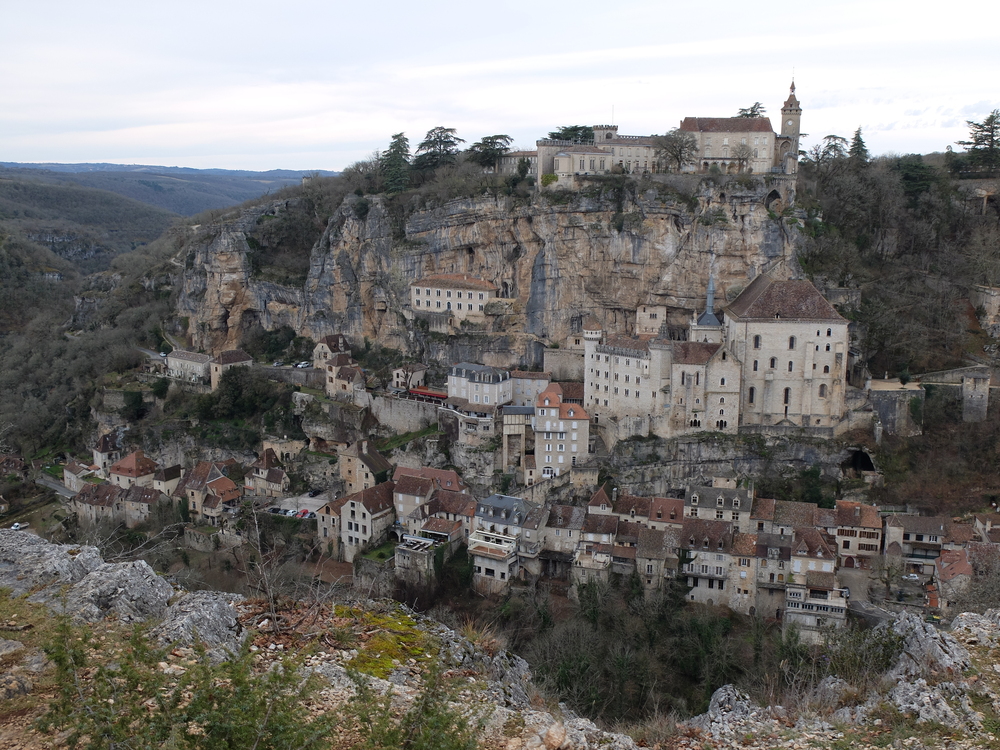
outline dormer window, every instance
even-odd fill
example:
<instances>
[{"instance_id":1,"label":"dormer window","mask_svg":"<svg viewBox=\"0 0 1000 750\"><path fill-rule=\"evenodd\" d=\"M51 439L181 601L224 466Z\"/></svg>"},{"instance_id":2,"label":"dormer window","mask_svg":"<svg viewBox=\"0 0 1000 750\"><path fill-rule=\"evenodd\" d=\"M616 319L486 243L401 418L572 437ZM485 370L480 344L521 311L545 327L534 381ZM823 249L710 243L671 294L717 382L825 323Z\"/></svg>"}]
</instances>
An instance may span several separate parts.
<instances>
[{"instance_id":1,"label":"dormer window","mask_svg":"<svg viewBox=\"0 0 1000 750\"><path fill-rule=\"evenodd\" d=\"M689 546L693 548L695 544L695 541L693 537L692 536L689 540Z\"/></svg>"},{"instance_id":2,"label":"dormer window","mask_svg":"<svg viewBox=\"0 0 1000 750\"><path fill-rule=\"evenodd\" d=\"M603 511L607 510L607 504L605 503L601 503L600 508Z\"/></svg>"},{"instance_id":3,"label":"dormer window","mask_svg":"<svg viewBox=\"0 0 1000 750\"><path fill-rule=\"evenodd\" d=\"M723 542L724 541L720 540L717 545L718 550L722 550L723 548Z\"/></svg>"},{"instance_id":4,"label":"dormer window","mask_svg":"<svg viewBox=\"0 0 1000 750\"><path fill-rule=\"evenodd\" d=\"M717 506L721 508L724 504L724 500L723 496L719 496L717 499Z\"/></svg>"},{"instance_id":5,"label":"dormer window","mask_svg":"<svg viewBox=\"0 0 1000 750\"><path fill-rule=\"evenodd\" d=\"M740 507L740 503L739 498L734 498L733 501L733 508L738 508Z\"/></svg>"},{"instance_id":6,"label":"dormer window","mask_svg":"<svg viewBox=\"0 0 1000 750\"><path fill-rule=\"evenodd\" d=\"M692 495L691 500L691 504L693 505L697 505L698 503L698 496L696 495Z\"/></svg>"},{"instance_id":7,"label":"dormer window","mask_svg":"<svg viewBox=\"0 0 1000 750\"><path fill-rule=\"evenodd\" d=\"M709 541L706 537L703 541L703 548L706 549L709 547Z\"/></svg>"}]
</instances>

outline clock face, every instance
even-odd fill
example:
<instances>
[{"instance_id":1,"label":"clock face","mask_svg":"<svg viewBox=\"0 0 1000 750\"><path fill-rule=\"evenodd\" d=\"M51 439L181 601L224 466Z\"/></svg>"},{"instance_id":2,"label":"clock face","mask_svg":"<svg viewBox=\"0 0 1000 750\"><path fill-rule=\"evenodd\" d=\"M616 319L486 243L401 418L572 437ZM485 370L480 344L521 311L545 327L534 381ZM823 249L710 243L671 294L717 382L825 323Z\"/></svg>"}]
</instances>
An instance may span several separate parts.
<instances>
[{"instance_id":1,"label":"clock face","mask_svg":"<svg viewBox=\"0 0 1000 750\"><path fill-rule=\"evenodd\" d=\"M787 126L788 125L792 125L793 124L793 120L790 119L786 121Z\"/></svg>"}]
</instances>

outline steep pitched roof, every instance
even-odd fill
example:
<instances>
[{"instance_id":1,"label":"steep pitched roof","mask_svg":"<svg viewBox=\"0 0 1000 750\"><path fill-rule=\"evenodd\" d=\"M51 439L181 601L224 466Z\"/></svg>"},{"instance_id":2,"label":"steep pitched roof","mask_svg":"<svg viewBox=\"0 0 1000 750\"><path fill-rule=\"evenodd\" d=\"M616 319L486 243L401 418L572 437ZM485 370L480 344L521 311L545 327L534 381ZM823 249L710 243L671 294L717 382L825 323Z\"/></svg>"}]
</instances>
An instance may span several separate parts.
<instances>
[{"instance_id":1,"label":"steep pitched roof","mask_svg":"<svg viewBox=\"0 0 1000 750\"><path fill-rule=\"evenodd\" d=\"M282 466L282 465L275 452L272 448L267 448L252 465L252 468L259 469L269 469Z\"/></svg>"},{"instance_id":2,"label":"steep pitched roof","mask_svg":"<svg viewBox=\"0 0 1000 750\"><path fill-rule=\"evenodd\" d=\"M126 491L123 499L128 502L139 503L149 505L153 505L159 502L165 496L159 491L149 487L134 485Z\"/></svg>"},{"instance_id":3,"label":"steep pitched roof","mask_svg":"<svg viewBox=\"0 0 1000 750\"><path fill-rule=\"evenodd\" d=\"M252 362L253 358L245 352L239 349L221 351L213 360L214 364L227 365L236 364L246 362Z\"/></svg>"},{"instance_id":4,"label":"steep pitched roof","mask_svg":"<svg viewBox=\"0 0 1000 750\"><path fill-rule=\"evenodd\" d=\"M355 457L366 465L372 472L376 474L383 471L388 471L392 468L392 464L380 454L368 440L359 440L343 451L343 454L348 457Z\"/></svg>"},{"instance_id":5,"label":"steep pitched roof","mask_svg":"<svg viewBox=\"0 0 1000 750\"><path fill-rule=\"evenodd\" d=\"M694 342L680 342L674 343L673 348L674 355L673 360L675 364L690 365L701 365L706 364L717 351L721 348L721 344L717 343Z\"/></svg>"},{"instance_id":6,"label":"steep pitched roof","mask_svg":"<svg viewBox=\"0 0 1000 750\"><path fill-rule=\"evenodd\" d=\"M372 516L393 508L393 495L394 485L393 481L387 481L347 496L345 500L360 503Z\"/></svg>"},{"instance_id":7,"label":"steep pitched roof","mask_svg":"<svg viewBox=\"0 0 1000 750\"><path fill-rule=\"evenodd\" d=\"M673 522L677 522L683 519L684 500L681 498L673 498L653 497L650 502L649 519L652 522L658 521Z\"/></svg>"},{"instance_id":8,"label":"steep pitched roof","mask_svg":"<svg viewBox=\"0 0 1000 750\"><path fill-rule=\"evenodd\" d=\"M774 319L845 322L833 307L819 292L812 283L806 280L776 280L763 273L753 280L730 305L724 308L726 314L736 318L757 320Z\"/></svg>"},{"instance_id":9,"label":"steep pitched roof","mask_svg":"<svg viewBox=\"0 0 1000 750\"><path fill-rule=\"evenodd\" d=\"M616 534L618 525L618 517L613 515L595 514L588 513L585 518L582 530L583 533L605 534Z\"/></svg>"},{"instance_id":10,"label":"steep pitched roof","mask_svg":"<svg viewBox=\"0 0 1000 750\"><path fill-rule=\"evenodd\" d=\"M732 525L724 521L685 518L680 535L680 546L689 549L711 551L709 552L729 551L732 540ZM707 539L708 545L704 546Z\"/></svg>"},{"instance_id":11,"label":"steep pitched roof","mask_svg":"<svg viewBox=\"0 0 1000 750\"><path fill-rule=\"evenodd\" d=\"M109 484L87 484L73 498L74 501L79 502L98 507L110 507L123 498L127 491L115 485Z\"/></svg>"},{"instance_id":12,"label":"steep pitched roof","mask_svg":"<svg viewBox=\"0 0 1000 750\"><path fill-rule=\"evenodd\" d=\"M878 529L882 529L882 521L876 507L855 502L841 501L836 502L837 526L849 526Z\"/></svg>"},{"instance_id":13,"label":"steep pitched roof","mask_svg":"<svg viewBox=\"0 0 1000 750\"><path fill-rule=\"evenodd\" d=\"M456 471L452 470L423 467L415 469L399 466L394 469L393 480L398 482L404 476L412 476L425 478L433 481L438 488L448 490L461 492L469 488Z\"/></svg>"},{"instance_id":14,"label":"steep pitched roof","mask_svg":"<svg viewBox=\"0 0 1000 750\"><path fill-rule=\"evenodd\" d=\"M745 118L685 117L681 122L679 130L687 132L720 133L761 132L768 133L773 133L773 129L769 118L765 117Z\"/></svg>"},{"instance_id":15,"label":"steep pitched roof","mask_svg":"<svg viewBox=\"0 0 1000 750\"><path fill-rule=\"evenodd\" d=\"M620 495L611 507L614 513L621 515L640 517L648 517L650 512L651 502L651 498L645 497L626 495Z\"/></svg>"},{"instance_id":16,"label":"steep pitched roof","mask_svg":"<svg viewBox=\"0 0 1000 750\"><path fill-rule=\"evenodd\" d=\"M127 456L114 464L109 470L111 474L133 478L137 478L154 474L158 466L156 462L145 456L142 450L137 450Z\"/></svg>"},{"instance_id":17,"label":"steep pitched roof","mask_svg":"<svg viewBox=\"0 0 1000 750\"><path fill-rule=\"evenodd\" d=\"M581 507L564 505L552 505L550 509L549 516L546 524L548 528L571 529L582 529L586 516L586 509Z\"/></svg>"},{"instance_id":18,"label":"steep pitched roof","mask_svg":"<svg viewBox=\"0 0 1000 750\"><path fill-rule=\"evenodd\" d=\"M474 517L477 505L475 498L466 493L455 492L450 490L436 489L427 504L429 514L446 513L465 517L469 519Z\"/></svg>"},{"instance_id":19,"label":"steep pitched roof","mask_svg":"<svg viewBox=\"0 0 1000 750\"><path fill-rule=\"evenodd\" d=\"M793 528L813 526L817 505L813 503L775 500L775 508L774 523L784 526Z\"/></svg>"},{"instance_id":20,"label":"steep pitched roof","mask_svg":"<svg viewBox=\"0 0 1000 750\"><path fill-rule=\"evenodd\" d=\"M414 496L422 498L426 497L431 493L434 488L434 484L433 480L422 477L403 474L395 483L395 493L397 494Z\"/></svg>"},{"instance_id":21,"label":"steep pitched roof","mask_svg":"<svg viewBox=\"0 0 1000 750\"><path fill-rule=\"evenodd\" d=\"M101 453L111 453L120 451L121 447L116 433L109 433L100 437L97 443L96 450Z\"/></svg>"}]
</instances>

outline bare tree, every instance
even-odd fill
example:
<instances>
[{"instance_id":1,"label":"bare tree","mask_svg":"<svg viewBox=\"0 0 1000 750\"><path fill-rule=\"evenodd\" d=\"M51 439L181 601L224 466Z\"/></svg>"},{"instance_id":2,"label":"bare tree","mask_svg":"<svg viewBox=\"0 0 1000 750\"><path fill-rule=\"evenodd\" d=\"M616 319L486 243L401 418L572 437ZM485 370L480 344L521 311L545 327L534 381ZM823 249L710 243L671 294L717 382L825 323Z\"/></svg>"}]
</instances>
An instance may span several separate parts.
<instances>
[{"instance_id":1,"label":"bare tree","mask_svg":"<svg viewBox=\"0 0 1000 750\"><path fill-rule=\"evenodd\" d=\"M889 598L890 594L890 589L893 584L898 582L905 568L905 564L901 555L895 555L885 554L874 558L871 571L871 578L875 581L882 583L884 586L884 598Z\"/></svg>"},{"instance_id":2,"label":"bare tree","mask_svg":"<svg viewBox=\"0 0 1000 750\"><path fill-rule=\"evenodd\" d=\"M693 134L678 129L674 129L663 135L653 137L656 157L665 162L676 171L680 172L684 166L695 162L698 155L698 144Z\"/></svg>"},{"instance_id":3,"label":"bare tree","mask_svg":"<svg viewBox=\"0 0 1000 750\"><path fill-rule=\"evenodd\" d=\"M748 169L750 161L753 157L753 150L749 144L742 143L734 146L731 152L731 157L737 165L738 171L741 174Z\"/></svg>"}]
</instances>

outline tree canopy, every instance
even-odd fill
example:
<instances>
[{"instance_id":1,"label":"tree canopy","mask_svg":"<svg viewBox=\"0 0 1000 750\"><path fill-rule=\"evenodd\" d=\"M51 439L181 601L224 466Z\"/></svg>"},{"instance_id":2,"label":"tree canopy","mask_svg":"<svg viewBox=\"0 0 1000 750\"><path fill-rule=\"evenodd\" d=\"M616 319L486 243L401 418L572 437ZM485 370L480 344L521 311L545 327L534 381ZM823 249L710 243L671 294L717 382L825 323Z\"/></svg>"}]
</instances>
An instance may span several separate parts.
<instances>
[{"instance_id":1,"label":"tree canopy","mask_svg":"<svg viewBox=\"0 0 1000 750\"><path fill-rule=\"evenodd\" d=\"M414 168L423 171L434 170L441 166L456 163L459 151L458 144L465 143L464 139L457 137L455 128L446 128L442 126L438 126L427 132L424 139L419 145L416 152L417 156L413 163Z\"/></svg>"},{"instance_id":2,"label":"tree canopy","mask_svg":"<svg viewBox=\"0 0 1000 750\"><path fill-rule=\"evenodd\" d=\"M1000 168L1000 109L995 109L981 122L967 121L970 131L970 140L957 141L957 144L966 147L970 161L973 166L989 169L995 169Z\"/></svg>"},{"instance_id":3,"label":"tree canopy","mask_svg":"<svg viewBox=\"0 0 1000 750\"><path fill-rule=\"evenodd\" d=\"M507 152L513 139L508 135L500 134L485 137L480 141L473 144L466 152L469 160L485 168L496 169L500 160Z\"/></svg>"},{"instance_id":4,"label":"tree canopy","mask_svg":"<svg viewBox=\"0 0 1000 750\"><path fill-rule=\"evenodd\" d=\"M857 168L867 165L870 159L870 155L862 136L862 130L860 127L854 132L848 152L852 167Z\"/></svg>"},{"instance_id":5,"label":"tree canopy","mask_svg":"<svg viewBox=\"0 0 1000 750\"><path fill-rule=\"evenodd\" d=\"M676 128L663 135L654 136L654 145L657 157L665 161L678 172L686 165L694 162L697 157L698 151L697 141L692 134Z\"/></svg>"},{"instance_id":6,"label":"tree canopy","mask_svg":"<svg viewBox=\"0 0 1000 750\"><path fill-rule=\"evenodd\" d=\"M570 126L561 126L555 130L548 133L548 138L552 139L579 142L592 142L594 138L593 128L589 126L579 125L574 125Z\"/></svg>"},{"instance_id":7,"label":"tree canopy","mask_svg":"<svg viewBox=\"0 0 1000 750\"><path fill-rule=\"evenodd\" d=\"M401 132L393 135L389 148L380 155L380 167L386 191L392 193L397 193L406 189L409 185L410 155L409 142L404 133Z\"/></svg>"},{"instance_id":8,"label":"tree canopy","mask_svg":"<svg viewBox=\"0 0 1000 750\"><path fill-rule=\"evenodd\" d=\"M749 108L740 108L736 116L739 118L756 118L761 117L766 113L766 109L760 101L753 103Z\"/></svg>"}]
</instances>

